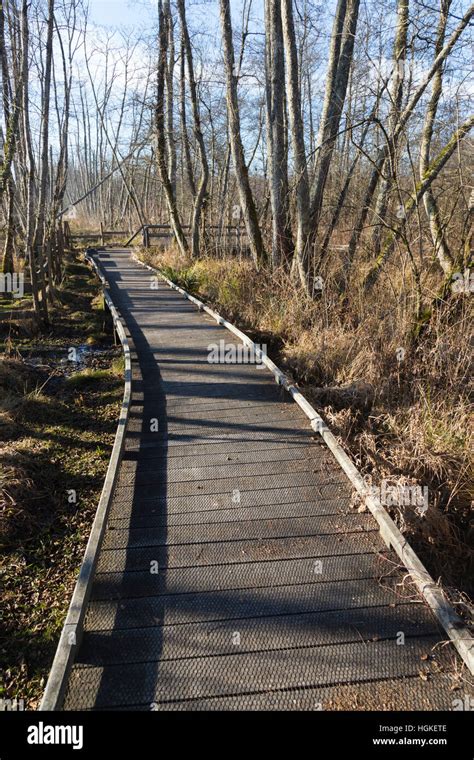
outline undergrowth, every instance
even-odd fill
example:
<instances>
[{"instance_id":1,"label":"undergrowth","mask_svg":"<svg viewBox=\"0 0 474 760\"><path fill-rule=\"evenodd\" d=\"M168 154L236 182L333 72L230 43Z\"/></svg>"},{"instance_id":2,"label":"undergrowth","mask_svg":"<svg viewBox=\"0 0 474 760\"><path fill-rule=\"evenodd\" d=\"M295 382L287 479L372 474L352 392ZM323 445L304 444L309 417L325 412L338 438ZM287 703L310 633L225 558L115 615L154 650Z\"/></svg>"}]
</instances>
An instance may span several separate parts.
<instances>
[{"instance_id":1,"label":"undergrowth","mask_svg":"<svg viewBox=\"0 0 474 760\"><path fill-rule=\"evenodd\" d=\"M31 328L20 320L0 325L3 352L0 356L0 526L2 593L2 614L0 626L0 698L23 699L25 708L37 708L52 661L96 510L113 443L123 391L123 364L120 350L112 345L110 325L101 305L100 283L78 258L69 260L65 280L52 309L52 325L47 332L31 335ZM69 350L75 347L80 350L81 363L68 361Z\"/></svg>"}]
</instances>

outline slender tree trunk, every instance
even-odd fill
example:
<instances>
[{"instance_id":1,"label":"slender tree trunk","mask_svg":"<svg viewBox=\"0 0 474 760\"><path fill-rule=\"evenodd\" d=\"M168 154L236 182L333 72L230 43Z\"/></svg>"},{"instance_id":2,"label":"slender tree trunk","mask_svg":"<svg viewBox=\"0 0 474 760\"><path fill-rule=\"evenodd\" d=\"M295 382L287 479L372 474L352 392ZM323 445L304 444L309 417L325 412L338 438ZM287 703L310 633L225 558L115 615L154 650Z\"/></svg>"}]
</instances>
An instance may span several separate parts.
<instances>
[{"instance_id":1,"label":"slender tree trunk","mask_svg":"<svg viewBox=\"0 0 474 760\"><path fill-rule=\"evenodd\" d=\"M176 148L174 130L174 58L175 54L174 43L174 29L170 3L170 0L164 0L164 13L168 20L168 52L165 77L166 97L166 133L168 172L174 197L176 198L177 182L176 184L177 172L177 167Z\"/></svg>"},{"instance_id":2,"label":"slender tree trunk","mask_svg":"<svg viewBox=\"0 0 474 760\"><path fill-rule=\"evenodd\" d=\"M29 110L30 106L29 99L28 58L26 52L29 48L29 27L28 18L29 0L23 0L22 4L21 23L22 48L24 52L22 77L23 83L22 108L22 124L24 136L25 150L28 163L28 174L26 203L27 207L25 249L30 271L34 311L37 319L40 320L42 315L42 307L40 298L38 278L36 270L37 264L34 247L35 212L36 198L36 169L32 143L32 138L29 117Z\"/></svg>"},{"instance_id":3,"label":"slender tree trunk","mask_svg":"<svg viewBox=\"0 0 474 760\"><path fill-rule=\"evenodd\" d=\"M46 286L46 275L44 267L45 259L44 255L45 239L45 231L48 185L50 177L49 168L49 139L50 117L51 78L53 54L54 13L55 9L54 0L48 0L48 15L45 54L45 61L44 74L41 131L40 172L38 195L38 203L36 215L33 245L38 267L38 278L41 295L41 316L46 324L48 320L48 312Z\"/></svg>"},{"instance_id":4,"label":"slender tree trunk","mask_svg":"<svg viewBox=\"0 0 474 760\"><path fill-rule=\"evenodd\" d=\"M329 69L326 81L326 89L318 141L318 154L316 164L315 181L311 201L311 225L314 231L317 229L321 213L323 198L332 157L337 137L348 84L358 18L359 0L339 0L332 32Z\"/></svg>"},{"instance_id":5,"label":"slender tree trunk","mask_svg":"<svg viewBox=\"0 0 474 760\"><path fill-rule=\"evenodd\" d=\"M372 245L374 256L377 257L380 253L383 225L389 205L390 193L394 183L396 174L397 147L399 136L397 129L401 111L405 73L405 69L409 15L409 0L398 0L397 13L397 23L393 55L394 63L393 80L391 92L391 104L388 122L389 126L389 143L387 147L388 153L387 158L382 167L382 176L374 212L374 225L372 237Z\"/></svg>"},{"instance_id":6,"label":"slender tree trunk","mask_svg":"<svg viewBox=\"0 0 474 760\"><path fill-rule=\"evenodd\" d=\"M160 0L159 5L159 52L157 72L157 86L155 116L156 140L156 151L158 171L167 205L172 229L178 246L182 254L186 255L188 251L188 244L182 228L172 183L168 171L166 145L164 96L169 34L168 27L170 22L169 15L164 12L163 5Z\"/></svg>"},{"instance_id":7,"label":"slender tree trunk","mask_svg":"<svg viewBox=\"0 0 474 760\"><path fill-rule=\"evenodd\" d=\"M267 164L272 214L272 265L275 269L283 263L287 263L291 254L292 241L289 236L288 175L285 133L286 128L284 87L285 83L283 36L280 0L265 0L265 23L266 27L265 44L266 106L267 148Z\"/></svg>"},{"instance_id":8,"label":"slender tree trunk","mask_svg":"<svg viewBox=\"0 0 474 760\"><path fill-rule=\"evenodd\" d=\"M9 273L13 273L14 269L14 196L15 190L14 183L9 179L7 183L6 198L7 196L6 213L6 227L1 270L4 274Z\"/></svg>"},{"instance_id":9,"label":"slender tree trunk","mask_svg":"<svg viewBox=\"0 0 474 760\"><path fill-rule=\"evenodd\" d=\"M0 1L0 64L2 83L2 93L4 120L6 129L3 145L3 156L0 162L0 197L7 187L11 174L11 169L15 153L19 127L20 109L23 86L23 81L21 76L16 83L15 93L12 99L11 86L9 72L9 66L7 58L5 34L5 14L4 3ZM23 49L21 56L28 55ZM20 63L20 71L23 71L22 61Z\"/></svg>"},{"instance_id":10,"label":"slender tree trunk","mask_svg":"<svg viewBox=\"0 0 474 760\"><path fill-rule=\"evenodd\" d=\"M425 210L428 220L435 253L445 274L449 275L453 268L454 262L447 243L440 220L439 212L432 188L430 186L425 193L423 200ZM425 175L429 167L430 159L430 153L434 124L442 91L443 67L439 67L433 78L432 91L427 107L421 142L419 167L420 179ZM440 16L435 51L437 56L443 48L448 17L451 0L441 0L440 7Z\"/></svg>"},{"instance_id":11,"label":"slender tree trunk","mask_svg":"<svg viewBox=\"0 0 474 760\"><path fill-rule=\"evenodd\" d=\"M180 19L182 36L187 63L189 86L192 108L195 140L198 147L201 170L199 185L195 196L192 220L192 256L197 258L200 254L200 229L201 215L206 201L209 172L206 150L202 131L194 69L191 45L187 26L184 0L178 0L178 8Z\"/></svg>"},{"instance_id":12,"label":"slender tree trunk","mask_svg":"<svg viewBox=\"0 0 474 760\"><path fill-rule=\"evenodd\" d=\"M76 27L74 9L71 18L68 19L69 23L68 28L69 41L68 62L66 59L66 55L60 29L55 21L55 27L61 55L64 91L63 114L63 121L60 125L60 147L57 162L51 209L49 234L52 238L53 256L53 267L52 276L54 285L58 284L61 279L62 254L64 249L62 242L61 226L57 227L57 218L63 204L66 188L68 166L69 144L69 128L72 76L72 53L71 46ZM56 107L58 111L57 96L56 92Z\"/></svg>"},{"instance_id":13,"label":"slender tree trunk","mask_svg":"<svg viewBox=\"0 0 474 760\"><path fill-rule=\"evenodd\" d=\"M287 101L294 166L294 178L296 198L296 242L294 258L294 264L304 290L309 294L311 289L309 279L309 261L307 244L310 220L310 200L308 175L301 104L301 96L298 75L298 59L292 5L292 0L281 0L281 9L284 45L286 58L286 75Z\"/></svg>"},{"instance_id":14,"label":"slender tree trunk","mask_svg":"<svg viewBox=\"0 0 474 760\"><path fill-rule=\"evenodd\" d=\"M180 116L181 126L182 152L189 188L193 202L196 194L196 189L191 158L189 139L187 128L186 109L186 78L185 74L186 62L186 56L183 39L181 43L180 70Z\"/></svg>"},{"instance_id":15,"label":"slender tree trunk","mask_svg":"<svg viewBox=\"0 0 474 760\"><path fill-rule=\"evenodd\" d=\"M14 225L16 184L12 175L12 166L14 162L19 134L21 100L23 89L23 74L24 70L23 61L26 51L21 49L19 67L14 66L15 92L13 98L7 57L5 33L5 12L4 3L0 1L0 64L2 84L2 94L4 122L7 130L3 143L3 156L0 162L0 197L5 191L6 195L6 222L5 239L1 267L2 273L13 273L14 261Z\"/></svg>"},{"instance_id":16,"label":"slender tree trunk","mask_svg":"<svg viewBox=\"0 0 474 760\"><path fill-rule=\"evenodd\" d=\"M241 136L240 119L237 90L237 78L235 74L235 66L230 6L229 0L220 0L220 9L227 91L227 106L230 142L237 185L243 217L249 240L250 248L254 261L257 266L264 262L266 257L256 209L250 185Z\"/></svg>"}]
</instances>

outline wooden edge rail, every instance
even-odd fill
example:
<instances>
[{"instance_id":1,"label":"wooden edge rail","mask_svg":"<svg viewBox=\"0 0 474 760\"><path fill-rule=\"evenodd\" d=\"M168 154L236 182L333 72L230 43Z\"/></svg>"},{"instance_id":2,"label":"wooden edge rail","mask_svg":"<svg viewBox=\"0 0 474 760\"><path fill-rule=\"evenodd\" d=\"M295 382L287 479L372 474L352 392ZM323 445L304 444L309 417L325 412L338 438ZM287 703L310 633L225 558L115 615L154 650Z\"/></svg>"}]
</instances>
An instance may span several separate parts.
<instances>
[{"instance_id":1,"label":"wooden edge rail","mask_svg":"<svg viewBox=\"0 0 474 760\"><path fill-rule=\"evenodd\" d=\"M106 237L110 237L119 236L124 237L130 234L130 230L101 230L101 231L77 233L71 233L71 238L79 240L84 239L88 239L92 240Z\"/></svg>"},{"instance_id":2,"label":"wooden edge rail","mask_svg":"<svg viewBox=\"0 0 474 760\"><path fill-rule=\"evenodd\" d=\"M223 230L239 232L246 234L246 230L244 226L232 225L206 225L206 229L217 230ZM172 234L174 234L173 229L170 224L148 224L139 229L142 229L145 227L150 230L162 230L170 232ZM192 226L188 224L182 224L181 227L184 230L191 230Z\"/></svg>"},{"instance_id":3,"label":"wooden edge rail","mask_svg":"<svg viewBox=\"0 0 474 760\"><path fill-rule=\"evenodd\" d=\"M41 711L56 710L61 707L69 673L82 638L85 613L90 594L99 551L105 529L106 521L118 472L118 466L123 452L126 426L129 414L131 395L131 364L130 349L123 325L107 288L107 283L94 259L86 253L85 258L96 272L104 288L104 298L112 316L115 329L121 342L125 361L124 384L124 393L113 447L100 499L70 605L67 614L40 707Z\"/></svg>"},{"instance_id":4,"label":"wooden edge rail","mask_svg":"<svg viewBox=\"0 0 474 760\"><path fill-rule=\"evenodd\" d=\"M164 238L168 239L174 235L172 228L169 224L146 224L140 226L127 240L123 245L125 248L130 246L140 233L142 233L144 247L149 247L149 242L151 238ZM71 241L76 240L100 240L103 246L106 238L121 236L124 237L130 234L130 231L120 230L105 230L101 224L101 230L93 232L78 232L72 233L69 228L68 236ZM239 240L246 238L246 232L245 227L241 227L234 225L208 225L208 229L218 232L224 237L234 237ZM183 230L189 231L192 227L186 224L181 226Z\"/></svg>"},{"instance_id":5,"label":"wooden edge rail","mask_svg":"<svg viewBox=\"0 0 474 760\"><path fill-rule=\"evenodd\" d=\"M158 270L146 264L133 254L133 260L160 276L168 285L209 315L235 335L254 352L255 357L272 372L277 383L285 388L309 419L312 429L319 434L378 523L381 536L387 547L393 549L415 584L418 590L455 647L470 673L474 675L474 640L467 626L458 615L445 595L444 591L432 578L417 555L396 525L379 499L365 481L360 473L319 414L290 380L248 336L209 307L167 278Z\"/></svg>"}]
</instances>

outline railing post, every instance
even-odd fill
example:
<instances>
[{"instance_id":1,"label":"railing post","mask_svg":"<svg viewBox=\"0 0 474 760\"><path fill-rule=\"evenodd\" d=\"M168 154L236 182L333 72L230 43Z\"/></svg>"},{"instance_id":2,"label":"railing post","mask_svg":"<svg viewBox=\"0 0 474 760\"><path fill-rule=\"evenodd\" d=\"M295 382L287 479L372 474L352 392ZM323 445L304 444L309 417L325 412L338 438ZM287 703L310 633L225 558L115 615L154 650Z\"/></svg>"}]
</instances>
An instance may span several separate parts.
<instances>
[{"instance_id":1,"label":"railing post","mask_svg":"<svg viewBox=\"0 0 474 760\"><path fill-rule=\"evenodd\" d=\"M148 226L145 225L143 228L143 246L144 248L148 248L150 247L149 238L149 231Z\"/></svg>"},{"instance_id":2,"label":"railing post","mask_svg":"<svg viewBox=\"0 0 474 760\"><path fill-rule=\"evenodd\" d=\"M104 226L102 221L100 221L100 232L101 246L104 247L105 245L104 230Z\"/></svg>"}]
</instances>

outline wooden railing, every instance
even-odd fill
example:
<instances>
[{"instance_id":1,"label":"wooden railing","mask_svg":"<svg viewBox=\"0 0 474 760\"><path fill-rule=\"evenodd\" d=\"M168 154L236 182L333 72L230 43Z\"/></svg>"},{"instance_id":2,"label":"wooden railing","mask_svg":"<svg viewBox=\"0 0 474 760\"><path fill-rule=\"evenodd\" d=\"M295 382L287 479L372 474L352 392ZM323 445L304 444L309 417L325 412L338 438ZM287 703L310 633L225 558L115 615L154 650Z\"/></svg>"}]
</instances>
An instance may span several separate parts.
<instances>
[{"instance_id":1,"label":"wooden railing","mask_svg":"<svg viewBox=\"0 0 474 760\"><path fill-rule=\"evenodd\" d=\"M247 241L247 234L245 228L233 225L206 225L206 232L209 237L216 238L228 245L230 242L237 246L246 245ZM171 226L167 224L154 224L152 225L146 225L141 228L142 236L142 243L145 248L150 247L153 239L168 239L174 235ZM183 232L188 234L191 230L191 225L182 225ZM139 231L132 237L136 237L140 231Z\"/></svg>"},{"instance_id":2,"label":"wooden railing","mask_svg":"<svg viewBox=\"0 0 474 760\"><path fill-rule=\"evenodd\" d=\"M123 245L127 248L140 234L143 247L148 248L155 244L168 241L173 237L173 230L169 224L149 224L140 226ZM209 237L219 241L224 246L231 244L239 248L247 246L247 234L245 228L233 225L206 225L206 232ZM122 238L130 235L130 230L106 230L101 222L99 231L79 232L69 232L71 240L91 240L98 241L101 246L105 245L105 241L115 238ZM184 233L190 233L191 225L181 225Z\"/></svg>"}]
</instances>

